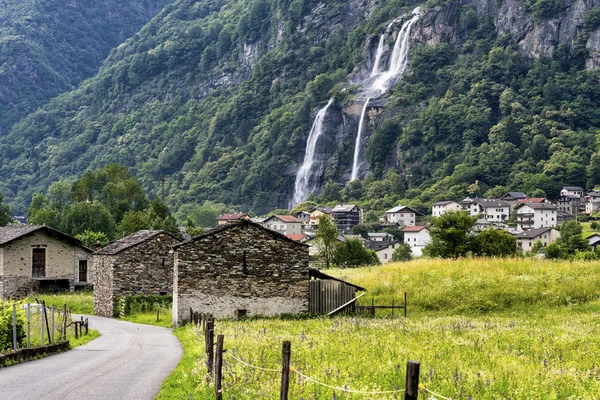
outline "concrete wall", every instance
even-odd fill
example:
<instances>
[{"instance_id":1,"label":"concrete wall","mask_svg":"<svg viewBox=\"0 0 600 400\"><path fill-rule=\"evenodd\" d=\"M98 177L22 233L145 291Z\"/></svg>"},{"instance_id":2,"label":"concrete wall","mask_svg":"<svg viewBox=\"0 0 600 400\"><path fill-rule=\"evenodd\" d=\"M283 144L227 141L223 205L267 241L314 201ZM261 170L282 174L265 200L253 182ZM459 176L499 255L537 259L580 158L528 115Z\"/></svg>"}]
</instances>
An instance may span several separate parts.
<instances>
[{"instance_id":1,"label":"concrete wall","mask_svg":"<svg viewBox=\"0 0 600 400\"><path fill-rule=\"evenodd\" d=\"M234 317L237 310L246 310L247 315L277 315L283 313L302 313L308 311L308 286L309 278L308 263L309 259L307 247L286 239L275 233L251 224L241 224L225 230L214 232L178 246L175 252L175 270L173 314L174 325L180 324L189 318L189 309L204 313L212 313L216 318Z\"/></svg>"},{"instance_id":2,"label":"concrete wall","mask_svg":"<svg viewBox=\"0 0 600 400\"><path fill-rule=\"evenodd\" d=\"M32 280L32 260L33 248L46 248L45 279L66 279L72 284L78 283L79 275L79 260L88 260L88 271L90 263L91 253L79 246L66 241L61 240L42 231L36 231L2 246L1 259L3 283L3 289L0 296L7 298L21 298L39 289L38 281ZM88 283L93 282L93 276L88 272Z\"/></svg>"},{"instance_id":3,"label":"concrete wall","mask_svg":"<svg viewBox=\"0 0 600 400\"><path fill-rule=\"evenodd\" d=\"M173 261L174 257L171 247L180 242L166 233L160 233L143 242L123 250L115 255L94 255L94 261L97 277L95 285L94 302L96 315L113 316L113 303L116 298L127 295L148 295L171 294L173 286Z\"/></svg>"}]
</instances>

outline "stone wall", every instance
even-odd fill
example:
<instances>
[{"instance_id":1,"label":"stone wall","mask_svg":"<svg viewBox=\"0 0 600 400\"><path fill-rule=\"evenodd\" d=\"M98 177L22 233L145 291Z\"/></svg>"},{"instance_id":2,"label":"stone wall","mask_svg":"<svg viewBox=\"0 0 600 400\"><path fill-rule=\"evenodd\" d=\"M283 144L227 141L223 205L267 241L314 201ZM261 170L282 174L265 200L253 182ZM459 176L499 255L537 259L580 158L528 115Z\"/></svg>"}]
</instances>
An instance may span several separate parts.
<instances>
[{"instance_id":1,"label":"stone wall","mask_svg":"<svg viewBox=\"0 0 600 400\"><path fill-rule=\"evenodd\" d=\"M298 314L308 311L309 254L307 246L296 243L276 233L252 223L243 222L227 228L208 233L176 247L175 256L175 271L173 315L174 325L179 325L189 318L189 308L199 312L212 313L216 318L235 317L237 310L244 310L248 316L257 315L271 316L286 313Z\"/></svg>"},{"instance_id":2,"label":"stone wall","mask_svg":"<svg viewBox=\"0 0 600 400\"><path fill-rule=\"evenodd\" d=\"M160 233L138 244L123 250L114 255L94 255L95 284L94 289L94 306L96 315L113 316L113 302L119 297L127 295L148 295L171 294L173 286L173 253L170 248L180 241L165 233Z\"/></svg>"},{"instance_id":3,"label":"stone wall","mask_svg":"<svg viewBox=\"0 0 600 400\"><path fill-rule=\"evenodd\" d=\"M83 248L66 240L61 240L41 230L30 233L2 246L2 265L3 289L0 293L1 297L21 298L39 289L39 282L32 278L32 260L33 248L42 248L46 249L45 279L68 280L71 284L79 282L79 260L88 260L88 270L92 252L88 252ZM90 279L88 274L88 283Z\"/></svg>"}]
</instances>

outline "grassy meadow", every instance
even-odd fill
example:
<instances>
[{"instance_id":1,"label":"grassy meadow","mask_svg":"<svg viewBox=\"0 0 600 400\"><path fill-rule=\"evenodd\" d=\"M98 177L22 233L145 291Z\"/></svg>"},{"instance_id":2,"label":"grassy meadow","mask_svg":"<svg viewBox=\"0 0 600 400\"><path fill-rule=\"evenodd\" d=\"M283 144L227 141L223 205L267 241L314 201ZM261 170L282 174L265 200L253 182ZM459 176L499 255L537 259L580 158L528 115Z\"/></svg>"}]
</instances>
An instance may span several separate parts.
<instances>
[{"instance_id":1,"label":"grassy meadow","mask_svg":"<svg viewBox=\"0 0 600 400\"><path fill-rule=\"evenodd\" d=\"M452 399L597 399L600 388L600 262L558 262L527 259L462 259L458 260L420 260L378 267L326 271L367 288L364 304L390 304L392 299L400 303L404 290L408 292L409 318L389 318L382 313L374 318L341 317L288 320L278 319L251 319L240 321L216 321L216 334L225 334L224 399L272 399L278 396L280 376L281 341L292 341L292 367L306 376L329 385L364 392L404 390L406 361L410 359L421 361L421 382L428 389ZM164 383L158 399L213 398L214 384L206 373L203 334L191 325L175 330L185 349L185 356L174 372ZM402 399L401 393L378 394L350 393L320 385L293 372L289 399ZM251 364L276 371L253 369L236 360L233 356Z\"/></svg>"}]
</instances>

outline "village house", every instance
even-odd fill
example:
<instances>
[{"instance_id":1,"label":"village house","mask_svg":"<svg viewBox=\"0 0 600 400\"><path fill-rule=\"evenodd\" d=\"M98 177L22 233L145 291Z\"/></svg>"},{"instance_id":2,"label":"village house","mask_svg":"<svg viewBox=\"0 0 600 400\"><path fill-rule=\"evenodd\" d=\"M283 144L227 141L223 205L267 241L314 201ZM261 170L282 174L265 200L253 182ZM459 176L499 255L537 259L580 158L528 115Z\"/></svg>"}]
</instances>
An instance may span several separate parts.
<instances>
[{"instance_id":1,"label":"village house","mask_svg":"<svg viewBox=\"0 0 600 400\"><path fill-rule=\"evenodd\" d=\"M301 211L297 213L294 216L302 222L303 228L309 225L310 223L310 219L311 215L309 211Z\"/></svg>"},{"instance_id":2,"label":"village house","mask_svg":"<svg viewBox=\"0 0 600 400\"><path fill-rule=\"evenodd\" d=\"M422 226L412 226L410 227L406 227L402 230L404 234L404 243L406 243L410 246L413 256L418 257L422 256L422 251L425 246L430 243L431 239L428 227Z\"/></svg>"},{"instance_id":3,"label":"village house","mask_svg":"<svg viewBox=\"0 0 600 400\"><path fill-rule=\"evenodd\" d=\"M489 229L504 230L506 229L506 225L501 222L494 222L490 220L483 218L478 218L475 223L473 230L473 231L477 232L481 232Z\"/></svg>"},{"instance_id":4,"label":"village house","mask_svg":"<svg viewBox=\"0 0 600 400\"><path fill-rule=\"evenodd\" d=\"M361 208L356 205L348 205L340 204L332 209L332 214L337 226L338 231L341 233L346 233L351 231L354 226L363 223L363 212Z\"/></svg>"},{"instance_id":5,"label":"village house","mask_svg":"<svg viewBox=\"0 0 600 400\"><path fill-rule=\"evenodd\" d=\"M522 200L525 200L529 198L525 193L521 192L509 192L500 197L500 199L508 203L512 208Z\"/></svg>"},{"instance_id":6,"label":"village house","mask_svg":"<svg viewBox=\"0 0 600 400\"><path fill-rule=\"evenodd\" d=\"M566 186L561 189L560 195L563 196L574 196L583 197L584 193L584 188L577 186Z\"/></svg>"},{"instance_id":7,"label":"village house","mask_svg":"<svg viewBox=\"0 0 600 400\"><path fill-rule=\"evenodd\" d=\"M600 192L592 191L585 196L585 213L589 215L593 214L599 211L600 209Z\"/></svg>"},{"instance_id":8,"label":"village house","mask_svg":"<svg viewBox=\"0 0 600 400\"><path fill-rule=\"evenodd\" d=\"M385 225L406 226L415 226L419 218L423 216L423 214L409 207L400 205L386 211L385 214L380 217L380 221Z\"/></svg>"},{"instance_id":9,"label":"village house","mask_svg":"<svg viewBox=\"0 0 600 400\"><path fill-rule=\"evenodd\" d=\"M251 219L249 215L245 213L226 213L217 218L217 221L218 225L224 225L238 222L239 220L246 219L246 220Z\"/></svg>"},{"instance_id":10,"label":"village house","mask_svg":"<svg viewBox=\"0 0 600 400\"><path fill-rule=\"evenodd\" d=\"M398 241L394 240L390 242L374 242L379 245L375 248L370 248L375 251L380 262L383 264L390 262L392 259L393 253L398 247L401 243Z\"/></svg>"},{"instance_id":11,"label":"village house","mask_svg":"<svg viewBox=\"0 0 600 400\"><path fill-rule=\"evenodd\" d=\"M523 199L518 201L518 204L540 203L549 203L549 202L546 198L542 197L540 198L531 198Z\"/></svg>"},{"instance_id":12,"label":"village house","mask_svg":"<svg viewBox=\"0 0 600 400\"><path fill-rule=\"evenodd\" d=\"M557 213L558 211L555 205L548 203L529 203L519 205L516 210L517 218L517 228L524 230L546 227L555 227L558 223Z\"/></svg>"},{"instance_id":13,"label":"village house","mask_svg":"<svg viewBox=\"0 0 600 400\"><path fill-rule=\"evenodd\" d=\"M482 215L483 217L491 222L503 222L508 220L510 213L510 204L500 199L487 199L479 198L471 201L468 209L471 216L477 216Z\"/></svg>"},{"instance_id":14,"label":"village house","mask_svg":"<svg viewBox=\"0 0 600 400\"><path fill-rule=\"evenodd\" d=\"M571 215L575 215L579 214L582 210L580 209L583 204L581 196L567 195L561 195L557 200L558 210L567 213Z\"/></svg>"},{"instance_id":15,"label":"village house","mask_svg":"<svg viewBox=\"0 0 600 400\"><path fill-rule=\"evenodd\" d=\"M203 313L209 313L218 318L259 315L272 316L284 313L295 314L308 312L309 291L309 249L307 245L298 243L278 233L248 221L239 222L221 227L200 235L187 242L174 245L173 325L177 326L189 319L190 309Z\"/></svg>"},{"instance_id":16,"label":"village house","mask_svg":"<svg viewBox=\"0 0 600 400\"><path fill-rule=\"evenodd\" d=\"M560 237L560 233L557 229L549 227L543 227L541 228L537 228L526 231L521 232L515 235L517 239L517 249L524 251L530 251L536 241L540 240L540 241L544 247L548 245L553 242Z\"/></svg>"},{"instance_id":17,"label":"village house","mask_svg":"<svg viewBox=\"0 0 600 400\"><path fill-rule=\"evenodd\" d=\"M290 239L300 243L304 243L310 239L310 238L311 237L306 234L300 233L302 234L285 234L286 237Z\"/></svg>"},{"instance_id":18,"label":"village house","mask_svg":"<svg viewBox=\"0 0 600 400\"><path fill-rule=\"evenodd\" d=\"M262 226L284 235L287 234L302 234L302 222L298 219L290 215L274 215L267 218L262 224Z\"/></svg>"},{"instance_id":19,"label":"village house","mask_svg":"<svg viewBox=\"0 0 600 400\"><path fill-rule=\"evenodd\" d=\"M457 202L453 201L440 201L432 204L432 216L437 217L441 216L447 212L454 212L462 210L462 206Z\"/></svg>"},{"instance_id":20,"label":"village house","mask_svg":"<svg viewBox=\"0 0 600 400\"><path fill-rule=\"evenodd\" d=\"M394 240L394 236L386 232L369 232L368 234L367 232L368 239L369 241L376 242L390 242Z\"/></svg>"},{"instance_id":21,"label":"village house","mask_svg":"<svg viewBox=\"0 0 600 400\"><path fill-rule=\"evenodd\" d=\"M127 295L152 295L171 294L173 286L173 255L170 247L181 242L178 238L164 231L152 230L142 230L114 242L94 253L94 266L96 277L94 292L94 311L96 315L112 317L115 311L113 307L115 302L119 297Z\"/></svg>"},{"instance_id":22,"label":"village house","mask_svg":"<svg viewBox=\"0 0 600 400\"><path fill-rule=\"evenodd\" d=\"M600 234L596 233L594 233L587 238L588 244L592 247L593 251L597 251L598 245L600 245Z\"/></svg>"},{"instance_id":23,"label":"village house","mask_svg":"<svg viewBox=\"0 0 600 400\"><path fill-rule=\"evenodd\" d=\"M331 208L325 208L317 207L310 211L310 218L308 224L303 226L307 230L315 231L318 227L320 216L324 215L332 222L334 222L334 219Z\"/></svg>"},{"instance_id":24,"label":"village house","mask_svg":"<svg viewBox=\"0 0 600 400\"><path fill-rule=\"evenodd\" d=\"M92 250L83 245L80 241L70 236L46 226L26 225L11 225L0 228L0 298L10 298L17 299L25 297L31 293L47 290L73 290L79 286L86 286L93 283L94 277L91 270L91 258Z\"/></svg>"}]
</instances>

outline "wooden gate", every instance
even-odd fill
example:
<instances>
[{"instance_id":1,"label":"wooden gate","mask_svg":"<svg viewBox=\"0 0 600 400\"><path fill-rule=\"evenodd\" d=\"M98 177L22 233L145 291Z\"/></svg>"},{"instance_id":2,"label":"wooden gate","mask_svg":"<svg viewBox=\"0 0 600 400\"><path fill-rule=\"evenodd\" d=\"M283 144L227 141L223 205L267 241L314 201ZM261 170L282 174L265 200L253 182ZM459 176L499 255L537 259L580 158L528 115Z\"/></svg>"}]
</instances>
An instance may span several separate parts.
<instances>
[{"instance_id":1,"label":"wooden gate","mask_svg":"<svg viewBox=\"0 0 600 400\"><path fill-rule=\"evenodd\" d=\"M336 280L325 280L317 279L309 281L309 312L315 314L326 314L349 302L355 298L356 292L356 288L352 286ZM355 306L353 303L343 313L354 312Z\"/></svg>"}]
</instances>

